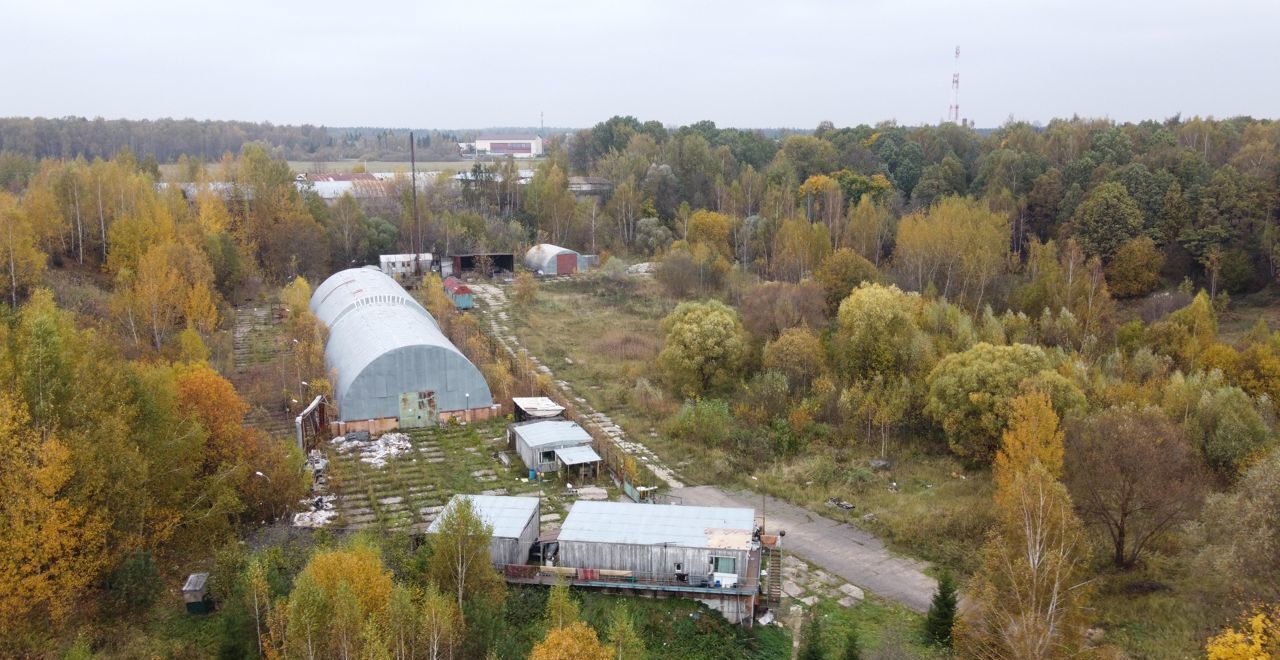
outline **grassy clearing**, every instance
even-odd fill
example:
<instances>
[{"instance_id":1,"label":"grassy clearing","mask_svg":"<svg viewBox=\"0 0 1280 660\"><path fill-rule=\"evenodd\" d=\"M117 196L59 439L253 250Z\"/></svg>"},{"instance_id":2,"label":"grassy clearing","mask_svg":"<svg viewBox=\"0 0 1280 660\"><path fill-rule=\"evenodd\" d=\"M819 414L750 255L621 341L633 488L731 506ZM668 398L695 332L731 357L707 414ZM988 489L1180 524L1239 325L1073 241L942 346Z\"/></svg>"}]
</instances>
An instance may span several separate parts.
<instances>
[{"instance_id":1,"label":"grassy clearing","mask_svg":"<svg viewBox=\"0 0 1280 660\"><path fill-rule=\"evenodd\" d=\"M523 345L554 370L558 379L566 380L597 409L611 416L631 437L645 443L692 484L714 480L724 485L763 489L773 495L823 512L833 518L864 526L881 535L896 549L963 570L968 568L986 525L991 491L987 472L967 472L952 457L909 444L889 448L895 464L891 472L873 472L866 465L879 449L834 439L839 448L816 446L805 449L797 459L760 465L755 471L727 470L732 458L717 450L691 450L687 444L659 433L660 426L679 404L659 390L656 401L647 401L636 386L638 379L654 380L653 361L661 347L660 321L676 306L652 280L637 280L635 290L624 296L597 282L579 281L544 284L530 309L511 308L512 324ZM848 512L823 506L830 496L853 502L857 508ZM888 485L896 480L900 492L891 492ZM862 520L870 512L875 522Z\"/></svg>"},{"instance_id":2,"label":"grassy clearing","mask_svg":"<svg viewBox=\"0 0 1280 660\"><path fill-rule=\"evenodd\" d=\"M557 513L563 518L571 501L564 493L564 484L557 480L528 482L527 471L517 457L510 466L503 466L493 455L505 449L505 418L465 426L451 425L408 430L413 450L390 459L385 467L379 468L362 461L358 453L339 454L328 446L330 491L339 497L339 515L332 525L335 530L374 528L422 531L454 493L479 494L537 495L543 497L541 514Z\"/></svg>"}]
</instances>

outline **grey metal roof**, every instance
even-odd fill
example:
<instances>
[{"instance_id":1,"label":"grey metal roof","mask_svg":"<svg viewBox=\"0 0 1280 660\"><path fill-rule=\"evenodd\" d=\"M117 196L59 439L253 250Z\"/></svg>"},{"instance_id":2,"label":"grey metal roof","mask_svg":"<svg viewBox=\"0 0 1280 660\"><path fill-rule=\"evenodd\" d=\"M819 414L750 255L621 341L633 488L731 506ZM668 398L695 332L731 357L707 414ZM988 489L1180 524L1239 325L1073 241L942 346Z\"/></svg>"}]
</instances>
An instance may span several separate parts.
<instances>
[{"instance_id":1,"label":"grey metal roof","mask_svg":"<svg viewBox=\"0 0 1280 660\"><path fill-rule=\"evenodd\" d=\"M538 512L540 499L535 497L479 495L458 494L453 496L427 529L427 533L434 533L446 512L450 511L461 498L470 500L476 513L482 521L492 526L492 536L496 538L519 538L529 522Z\"/></svg>"},{"instance_id":2,"label":"grey metal roof","mask_svg":"<svg viewBox=\"0 0 1280 660\"><path fill-rule=\"evenodd\" d=\"M438 410L445 411L487 407L492 403L490 391L480 372L443 334L430 314L397 283L376 266L339 271L316 288L310 303L311 311L330 329L325 351L326 367L334 373L334 391L341 418L347 421L398 416L400 394L408 392L435 391Z\"/></svg>"},{"instance_id":3,"label":"grey metal roof","mask_svg":"<svg viewBox=\"0 0 1280 660\"><path fill-rule=\"evenodd\" d=\"M559 448L554 451L556 455L564 465L577 465L602 461L601 457L589 446L574 446L572 447Z\"/></svg>"},{"instance_id":4,"label":"grey metal roof","mask_svg":"<svg viewBox=\"0 0 1280 660\"><path fill-rule=\"evenodd\" d=\"M754 510L746 508L707 507L591 501L577 501L562 524L558 537L560 541L572 541L745 550L750 549L754 527Z\"/></svg>"},{"instance_id":5,"label":"grey metal roof","mask_svg":"<svg viewBox=\"0 0 1280 660\"><path fill-rule=\"evenodd\" d=\"M530 269L547 271L554 270L556 256L560 254L578 254L577 252L569 249L551 244L544 243L535 245L528 250L524 258L525 265Z\"/></svg>"},{"instance_id":6,"label":"grey metal roof","mask_svg":"<svg viewBox=\"0 0 1280 660\"><path fill-rule=\"evenodd\" d=\"M522 410L531 417L553 417L562 413L566 409L548 397L513 397L512 401L514 405Z\"/></svg>"},{"instance_id":7,"label":"grey metal roof","mask_svg":"<svg viewBox=\"0 0 1280 660\"><path fill-rule=\"evenodd\" d=\"M513 427L514 433L522 439L525 445L531 448L536 448L557 443L576 444L589 444L593 438L584 429L574 422L561 420L546 420L517 425Z\"/></svg>"}]
</instances>

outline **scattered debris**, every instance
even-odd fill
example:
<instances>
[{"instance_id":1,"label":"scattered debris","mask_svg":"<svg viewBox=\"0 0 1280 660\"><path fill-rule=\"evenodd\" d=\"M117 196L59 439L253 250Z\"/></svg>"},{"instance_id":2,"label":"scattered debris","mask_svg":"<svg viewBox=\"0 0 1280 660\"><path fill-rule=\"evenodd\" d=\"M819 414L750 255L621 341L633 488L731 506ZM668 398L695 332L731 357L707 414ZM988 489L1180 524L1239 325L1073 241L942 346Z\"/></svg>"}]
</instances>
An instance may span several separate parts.
<instances>
[{"instance_id":1,"label":"scattered debris","mask_svg":"<svg viewBox=\"0 0 1280 660\"><path fill-rule=\"evenodd\" d=\"M335 507L336 495L323 495L313 498L304 499L301 503L304 507L309 507L309 511L296 513L293 518L293 525L297 527L310 528L317 528L325 526L339 515Z\"/></svg>"},{"instance_id":2,"label":"scattered debris","mask_svg":"<svg viewBox=\"0 0 1280 660\"><path fill-rule=\"evenodd\" d=\"M866 513L862 518L863 522L868 523L872 523L876 522L877 518L874 513Z\"/></svg>"},{"instance_id":3,"label":"scattered debris","mask_svg":"<svg viewBox=\"0 0 1280 660\"><path fill-rule=\"evenodd\" d=\"M774 622L775 618L772 610L766 610L766 612L756 620L762 625L767 625Z\"/></svg>"},{"instance_id":4,"label":"scattered debris","mask_svg":"<svg viewBox=\"0 0 1280 660\"><path fill-rule=\"evenodd\" d=\"M868 460L869 465L873 470L882 471L887 471L892 468L892 463L889 459L876 458Z\"/></svg>"},{"instance_id":5,"label":"scattered debris","mask_svg":"<svg viewBox=\"0 0 1280 660\"><path fill-rule=\"evenodd\" d=\"M826 501L826 506L829 507L838 508L844 510L851 510L855 508L854 504L842 499L837 498L833 496L828 498Z\"/></svg>"},{"instance_id":6,"label":"scattered debris","mask_svg":"<svg viewBox=\"0 0 1280 660\"><path fill-rule=\"evenodd\" d=\"M364 434L365 440L354 434L335 437L331 443L335 451L341 454L356 452L360 454L361 461L379 469L384 467L389 459L412 450L412 445L408 435L401 433L387 433L375 440L367 440L368 435Z\"/></svg>"}]
</instances>

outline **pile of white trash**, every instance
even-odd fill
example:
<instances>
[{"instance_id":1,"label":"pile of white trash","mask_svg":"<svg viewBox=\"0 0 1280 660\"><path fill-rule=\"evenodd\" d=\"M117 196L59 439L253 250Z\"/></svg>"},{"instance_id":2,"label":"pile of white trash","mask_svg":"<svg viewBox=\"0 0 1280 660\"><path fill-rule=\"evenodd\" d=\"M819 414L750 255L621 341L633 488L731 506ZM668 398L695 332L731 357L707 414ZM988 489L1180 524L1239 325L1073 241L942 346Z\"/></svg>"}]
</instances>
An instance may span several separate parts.
<instances>
[{"instance_id":1,"label":"pile of white trash","mask_svg":"<svg viewBox=\"0 0 1280 660\"><path fill-rule=\"evenodd\" d=\"M341 454L356 452L360 453L360 460L376 468L384 468L388 460L411 450L412 445L408 435L401 433L387 433L374 440L363 440L350 436L339 436L334 438L331 443L335 451Z\"/></svg>"}]
</instances>

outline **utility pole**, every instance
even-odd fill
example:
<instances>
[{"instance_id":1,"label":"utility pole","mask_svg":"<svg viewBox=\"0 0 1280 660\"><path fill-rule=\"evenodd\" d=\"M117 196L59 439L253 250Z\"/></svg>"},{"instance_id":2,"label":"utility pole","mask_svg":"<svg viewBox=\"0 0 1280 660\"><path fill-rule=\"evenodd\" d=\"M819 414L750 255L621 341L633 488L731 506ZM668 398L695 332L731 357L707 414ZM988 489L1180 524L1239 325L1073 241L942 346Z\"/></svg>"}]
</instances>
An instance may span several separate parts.
<instances>
[{"instance_id":1,"label":"utility pole","mask_svg":"<svg viewBox=\"0 0 1280 660\"><path fill-rule=\"evenodd\" d=\"M958 97L960 84L959 64L960 48L957 44L954 52L955 62L952 79L952 102L949 108L948 118L951 122L960 124L960 117Z\"/></svg>"},{"instance_id":2,"label":"utility pole","mask_svg":"<svg viewBox=\"0 0 1280 660\"><path fill-rule=\"evenodd\" d=\"M409 134L411 157L411 199L413 207L414 230L413 245L413 252L415 256L421 253L420 243L421 239L418 202L417 197L416 158L415 140L413 132L410 130Z\"/></svg>"}]
</instances>

